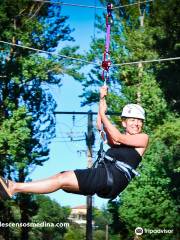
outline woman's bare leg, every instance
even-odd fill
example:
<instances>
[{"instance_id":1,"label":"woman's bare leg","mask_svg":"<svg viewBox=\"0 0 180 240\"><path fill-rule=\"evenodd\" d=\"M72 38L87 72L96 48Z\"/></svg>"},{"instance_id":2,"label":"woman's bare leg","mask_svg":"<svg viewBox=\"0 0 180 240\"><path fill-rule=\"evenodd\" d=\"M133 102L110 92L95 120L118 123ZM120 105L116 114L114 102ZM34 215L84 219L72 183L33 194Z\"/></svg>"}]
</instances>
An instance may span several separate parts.
<instances>
[{"instance_id":1,"label":"woman's bare leg","mask_svg":"<svg viewBox=\"0 0 180 240\"><path fill-rule=\"evenodd\" d=\"M75 191L78 191L79 189L78 182L75 174L74 171L66 171L68 172L59 173L49 178L41 180L23 183L20 183L9 181L9 188L12 195L16 193L32 193L43 194L50 193L56 191L60 189Z\"/></svg>"}]
</instances>

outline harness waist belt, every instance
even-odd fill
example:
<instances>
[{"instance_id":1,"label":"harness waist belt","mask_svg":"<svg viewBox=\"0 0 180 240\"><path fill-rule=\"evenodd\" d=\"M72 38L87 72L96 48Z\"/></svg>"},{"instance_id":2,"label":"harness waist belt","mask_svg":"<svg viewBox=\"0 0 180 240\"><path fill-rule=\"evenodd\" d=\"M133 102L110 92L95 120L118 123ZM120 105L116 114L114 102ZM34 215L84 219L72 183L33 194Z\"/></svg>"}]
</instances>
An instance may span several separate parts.
<instances>
[{"instance_id":1,"label":"harness waist belt","mask_svg":"<svg viewBox=\"0 0 180 240\"><path fill-rule=\"evenodd\" d=\"M131 172L136 176L140 176L140 174L134 169L129 165L119 160L113 158L105 154L105 156L104 156L106 160L108 160L112 162L115 162L116 167L125 173L126 178L127 176L127 178L129 182L132 178L130 171Z\"/></svg>"}]
</instances>

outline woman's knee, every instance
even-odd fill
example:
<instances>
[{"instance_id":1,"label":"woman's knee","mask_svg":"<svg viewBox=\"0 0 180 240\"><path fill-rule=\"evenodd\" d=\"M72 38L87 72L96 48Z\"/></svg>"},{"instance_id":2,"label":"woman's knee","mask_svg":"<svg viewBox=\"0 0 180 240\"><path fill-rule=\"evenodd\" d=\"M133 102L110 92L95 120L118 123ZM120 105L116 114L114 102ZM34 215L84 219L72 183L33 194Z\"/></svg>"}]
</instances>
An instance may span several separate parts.
<instances>
[{"instance_id":1,"label":"woman's knee","mask_svg":"<svg viewBox=\"0 0 180 240\"><path fill-rule=\"evenodd\" d=\"M60 173L59 172L58 177L59 181L61 185L61 188L74 185L77 185L77 179L75 175L74 171L64 171Z\"/></svg>"}]
</instances>

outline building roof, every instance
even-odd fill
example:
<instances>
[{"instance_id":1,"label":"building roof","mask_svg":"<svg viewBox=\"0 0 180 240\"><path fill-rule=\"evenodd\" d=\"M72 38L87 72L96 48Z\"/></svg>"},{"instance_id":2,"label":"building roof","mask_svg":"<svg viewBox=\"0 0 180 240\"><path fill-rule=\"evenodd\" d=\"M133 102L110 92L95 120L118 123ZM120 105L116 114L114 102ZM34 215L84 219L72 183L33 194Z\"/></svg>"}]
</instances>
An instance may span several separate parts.
<instances>
[{"instance_id":1,"label":"building roof","mask_svg":"<svg viewBox=\"0 0 180 240\"><path fill-rule=\"evenodd\" d=\"M73 207L70 209L87 209L87 206L85 205L81 205Z\"/></svg>"}]
</instances>

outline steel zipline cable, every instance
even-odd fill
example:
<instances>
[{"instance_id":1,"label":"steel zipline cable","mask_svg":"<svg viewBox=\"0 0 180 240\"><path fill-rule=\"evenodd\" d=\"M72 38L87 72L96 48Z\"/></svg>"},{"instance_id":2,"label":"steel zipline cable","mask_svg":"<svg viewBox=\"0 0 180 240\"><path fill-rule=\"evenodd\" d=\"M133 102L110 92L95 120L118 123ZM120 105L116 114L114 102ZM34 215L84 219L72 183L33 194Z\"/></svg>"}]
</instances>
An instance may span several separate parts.
<instances>
[{"instance_id":1,"label":"steel zipline cable","mask_svg":"<svg viewBox=\"0 0 180 240\"><path fill-rule=\"evenodd\" d=\"M136 65L140 63L149 63L158 62L169 61L180 60L180 57L170 57L168 58L153 59L147 60L143 60L131 62L119 63L112 64L112 67L115 66L131 65Z\"/></svg>"},{"instance_id":2,"label":"steel zipline cable","mask_svg":"<svg viewBox=\"0 0 180 240\"><path fill-rule=\"evenodd\" d=\"M47 51L34 48L18 44L8 42L4 41L1 41L0 39L0 43L8 44L9 45L19 47L21 48L30 50L35 51L40 53L44 53L50 55L54 55L64 58L72 60L74 60L86 63L95 65L99 65L98 63L92 62L87 61L82 59L69 56L63 55L60 54Z\"/></svg>"},{"instance_id":3,"label":"steel zipline cable","mask_svg":"<svg viewBox=\"0 0 180 240\"><path fill-rule=\"evenodd\" d=\"M100 59L99 62L91 62L78 58L68 56L64 55L61 55L57 53L54 53L38 49L30 47L29 47L22 45L8 42L0 40L0 43L7 44L13 46L22 48L34 51L41 53L47 53L45 54L55 55L63 58L67 58L68 59L82 62L95 65L101 67L101 63ZM115 63L112 64L112 67L115 66L134 65L136 65L140 63L147 63L160 62L171 61L180 60L180 57L170 57L168 58L151 59L149 60L141 60L133 62Z\"/></svg>"},{"instance_id":4,"label":"steel zipline cable","mask_svg":"<svg viewBox=\"0 0 180 240\"><path fill-rule=\"evenodd\" d=\"M155 0L146 0L148 1L137 2L129 4L118 6L116 6L112 8L113 10L116 9L127 7L131 6L136 5L147 3L151 3Z\"/></svg>"},{"instance_id":5,"label":"steel zipline cable","mask_svg":"<svg viewBox=\"0 0 180 240\"><path fill-rule=\"evenodd\" d=\"M57 2L56 0L56 2L44 0L33 0L33 2L37 2L46 3L58 5L67 6L77 7L84 8L90 8L103 9L103 10L107 8L102 6L91 5L75 4L71 3ZM155 0L146 0L148 1L137 2L124 5L121 5L117 6L111 8L113 9L117 9L125 7L134 6L132 5L137 5L145 3L150 3L154 1Z\"/></svg>"},{"instance_id":6,"label":"steel zipline cable","mask_svg":"<svg viewBox=\"0 0 180 240\"><path fill-rule=\"evenodd\" d=\"M67 59L83 62L88 64L92 64L101 67L101 63L100 59L98 62L91 62L78 58L68 56L64 55L61 55L57 53L54 53L38 49L30 47L29 47L22 45L12 43L0 40L0 44L1 43L5 44L22 48L35 51L40 53L44 53L52 55L54 55ZM112 63L112 67L127 65L136 65L140 63L151 63L156 62L171 61L180 60L180 57L171 57L167 58L154 59L146 60L141 60L132 62L116 63Z\"/></svg>"}]
</instances>

